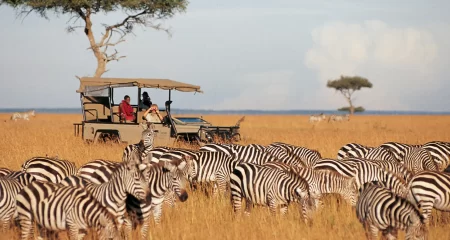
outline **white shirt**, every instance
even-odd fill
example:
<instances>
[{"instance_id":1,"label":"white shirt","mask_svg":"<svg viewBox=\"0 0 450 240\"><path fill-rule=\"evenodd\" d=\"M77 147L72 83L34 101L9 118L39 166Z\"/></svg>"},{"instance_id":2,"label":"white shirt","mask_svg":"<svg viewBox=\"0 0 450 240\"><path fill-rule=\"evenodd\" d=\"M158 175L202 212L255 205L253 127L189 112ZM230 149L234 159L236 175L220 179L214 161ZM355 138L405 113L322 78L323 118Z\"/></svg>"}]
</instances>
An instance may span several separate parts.
<instances>
[{"instance_id":1,"label":"white shirt","mask_svg":"<svg viewBox=\"0 0 450 240\"><path fill-rule=\"evenodd\" d=\"M161 123L161 121L159 117L158 117L156 113L148 113L145 117L147 121L147 122L156 123Z\"/></svg>"}]
</instances>

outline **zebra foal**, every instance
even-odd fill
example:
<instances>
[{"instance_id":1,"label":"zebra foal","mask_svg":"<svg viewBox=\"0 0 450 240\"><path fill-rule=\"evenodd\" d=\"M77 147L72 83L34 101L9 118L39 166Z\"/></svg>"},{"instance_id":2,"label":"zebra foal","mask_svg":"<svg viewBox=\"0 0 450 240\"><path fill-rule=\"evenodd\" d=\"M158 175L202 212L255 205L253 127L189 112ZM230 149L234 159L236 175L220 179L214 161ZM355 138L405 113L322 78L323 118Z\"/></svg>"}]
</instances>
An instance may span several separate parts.
<instances>
[{"instance_id":1,"label":"zebra foal","mask_svg":"<svg viewBox=\"0 0 450 240\"><path fill-rule=\"evenodd\" d=\"M35 181L24 188L17 196L17 209L18 219L21 229L21 240L27 240L33 232L34 221L36 221L40 227L45 230L58 231L69 230L69 240L79 240L84 238L87 228L96 228L99 239L103 240L110 239L115 239L119 236L113 216L90 194L86 190L82 188L67 187L48 182ZM45 237L41 235L46 231L40 231L40 237Z\"/></svg>"},{"instance_id":2,"label":"zebra foal","mask_svg":"<svg viewBox=\"0 0 450 240\"><path fill-rule=\"evenodd\" d=\"M405 240L423 240L427 238L428 232L424 219L417 208L407 200L391 192L387 189L371 182L367 182L360 189L360 194L356 208L356 213L359 220L363 225L366 231L366 238L373 240L378 239L378 233L381 229L384 238L385 236L388 239L397 239L397 230L406 230Z\"/></svg>"}]
</instances>

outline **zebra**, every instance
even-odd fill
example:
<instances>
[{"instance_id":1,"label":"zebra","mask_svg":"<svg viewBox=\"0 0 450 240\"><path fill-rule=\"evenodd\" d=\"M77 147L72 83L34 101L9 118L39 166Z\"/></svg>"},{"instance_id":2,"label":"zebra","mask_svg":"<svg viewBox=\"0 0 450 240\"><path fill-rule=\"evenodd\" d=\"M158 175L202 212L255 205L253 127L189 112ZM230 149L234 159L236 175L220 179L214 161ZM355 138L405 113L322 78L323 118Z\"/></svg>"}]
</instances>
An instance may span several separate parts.
<instances>
[{"instance_id":1,"label":"zebra","mask_svg":"<svg viewBox=\"0 0 450 240\"><path fill-rule=\"evenodd\" d=\"M407 200L391 192L387 189L371 182L367 182L360 189L360 196L357 202L356 213L357 217L364 227L366 231L367 239L378 239L378 231L382 231L383 235L383 239L397 239L397 230L405 230L406 234L405 239L410 240L426 239L428 232L424 217L422 217L418 209Z\"/></svg>"},{"instance_id":2,"label":"zebra","mask_svg":"<svg viewBox=\"0 0 450 240\"><path fill-rule=\"evenodd\" d=\"M120 224L125 221L125 231L127 235L131 230L131 222L127 222L123 217L126 211L126 207L125 205L128 193L140 201L144 201L146 199L148 191L148 185L143 173L140 171L149 171L149 166L145 164L136 164L137 160L131 160L128 162L123 162L112 172L108 182L106 182L99 184L93 184L93 183L80 186L80 182L76 176L70 176L61 181L59 185L77 187L83 187L103 206L111 213Z\"/></svg>"},{"instance_id":3,"label":"zebra","mask_svg":"<svg viewBox=\"0 0 450 240\"><path fill-rule=\"evenodd\" d=\"M422 171L414 176L411 180L409 184L409 191L407 199L418 207L421 211L423 216L427 219L427 224L430 219L433 207L441 211L450 211L450 176L449 174L433 171Z\"/></svg>"},{"instance_id":4,"label":"zebra","mask_svg":"<svg viewBox=\"0 0 450 240\"><path fill-rule=\"evenodd\" d=\"M378 181L383 182L386 186L398 195L402 196L406 196L408 192L407 185L406 181L395 173L389 170L381 168L375 164L368 161L358 160L354 159L350 161L339 161L331 159L323 159L318 161L313 170L334 171L344 176L356 178L358 188L362 186L365 182Z\"/></svg>"},{"instance_id":5,"label":"zebra","mask_svg":"<svg viewBox=\"0 0 450 240\"><path fill-rule=\"evenodd\" d=\"M286 148L287 147L283 145L277 146L272 144L267 147L265 152L269 153L275 158L271 161L279 161L287 164L293 166L299 166L306 167L305 163L296 155L292 154L290 150ZM263 163L257 162L261 165Z\"/></svg>"},{"instance_id":6,"label":"zebra","mask_svg":"<svg viewBox=\"0 0 450 240\"><path fill-rule=\"evenodd\" d=\"M206 151L219 152L223 152L231 156L232 154L233 156L236 152L236 150L230 145L221 144L215 143L208 143L210 144L206 144L198 149L200 150L198 151Z\"/></svg>"},{"instance_id":7,"label":"zebra","mask_svg":"<svg viewBox=\"0 0 450 240\"><path fill-rule=\"evenodd\" d=\"M423 145L422 148L430 152L431 155L433 159L436 163L439 171L442 171L447 168L450 164L450 142L436 141L431 141L433 142L428 142Z\"/></svg>"},{"instance_id":8,"label":"zebra","mask_svg":"<svg viewBox=\"0 0 450 240\"><path fill-rule=\"evenodd\" d=\"M312 167L314 166L316 161L322 158L321 154L316 150L309 149L305 147L301 147L285 143L280 142L276 142L271 144L271 146L278 146L282 147L287 150L290 154L297 156L304 164L307 167Z\"/></svg>"},{"instance_id":9,"label":"zebra","mask_svg":"<svg viewBox=\"0 0 450 240\"><path fill-rule=\"evenodd\" d=\"M34 181L19 192L17 196L17 216L21 229L21 240L27 240L33 232L34 221L36 221L41 228L54 231L69 230L69 236L70 240L77 240L83 238L88 228L92 227L96 228L99 239L115 239L118 235L114 218L97 200L83 188L66 187L61 185L49 182ZM43 232L44 231L40 231L41 237Z\"/></svg>"},{"instance_id":10,"label":"zebra","mask_svg":"<svg viewBox=\"0 0 450 240\"><path fill-rule=\"evenodd\" d=\"M149 154L153 148L154 136L154 125L150 123L147 124L149 125L141 124L141 125L144 129L141 135L141 139L139 143L129 145L124 149L122 159L125 162L130 161L131 156L133 151L138 150L141 155L141 160L146 159ZM152 160L152 156L150 154L150 161Z\"/></svg>"},{"instance_id":11,"label":"zebra","mask_svg":"<svg viewBox=\"0 0 450 240\"><path fill-rule=\"evenodd\" d=\"M344 120L348 121L350 120L350 116L349 114L341 115L336 115L334 114L330 116L328 120L328 122L333 121L344 121Z\"/></svg>"},{"instance_id":12,"label":"zebra","mask_svg":"<svg viewBox=\"0 0 450 240\"><path fill-rule=\"evenodd\" d=\"M430 153L426 150L422 148L412 147L411 147L407 149L407 150L403 160L403 165L410 170L413 174L418 174L416 173L426 170L430 170L435 171L439 170L437 165L433 160Z\"/></svg>"},{"instance_id":13,"label":"zebra","mask_svg":"<svg viewBox=\"0 0 450 240\"><path fill-rule=\"evenodd\" d=\"M19 192L27 185L36 180L31 174L20 172L14 172L9 175L0 178L0 223L2 227L3 233L10 227L13 216L16 210L16 197Z\"/></svg>"},{"instance_id":14,"label":"zebra","mask_svg":"<svg viewBox=\"0 0 450 240\"><path fill-rule=\"evenodd\" d=\"M149 154L153 155L152 156L151 159L151 162L156 163L158 162L160 157L164 154L172 150L167 147L156 147L152 149Z\"/></svg>"},{"instance_id":15,"label":"zebra","mask_svg":"<svg viewBox=\"0 0 450 240\"><path fill-rule=\"evenodd\" d=\"M23 119L28 121L30 120L29 118L30 116L35 117L35 110L29 110L31 111L23 112L17 112L13 113L10 119L16 121L18 120L16 119Z\"/></svg>"},{"instance_id":16,"label":"zebra","mask_svg":"<svg viewBox=\"0 0 450 240\"><path fill-rule=\"evenodd\" d=\"M109 181L109 179L114 169L115 169L122 163L106 160L101 159L97 159L88 162L80 167L75 175L95 184L100 184Z\"/></svg>"},{"instance_id":17,"label":"zebra","mask_svg":"<svg viewBox=\"0 0 450 240\"><path fill-rule=\"evenodd\" d=\"M388 142L381 144L379 147L385 148L391 152L399 162L403 162L403 160L407 152L407 150L411 147L420 148L423 146L421 145L412 145L403 143L395 142Z\"/></svg>"},{"instance_id":18,"label":"zebra","mask_svg":"<svg viewBox=\"0 0 450 240\"><path fill-rule=\"evenodd\" d=\"M356 206L356 201L358 196L358 192L356 180L350 177L346 177L334 172L316 171L308 168L296 167L292 167L286 164L279 162L270 162L263 165L272 167L277 168L284 171L288 171L291 169L298 175L302 178L307 181L310 191L316 193L319 198L320 198L322 194L334 193L339 194L352 206Z\"/></svg>"},{"instance_id":19,"label":"zebra","mask_svg":"<svg viewBox=\"0 0 450 240\"><path fill-rule=\"evenodd\" d=\"M0 177L2 177L12 173L13 171L13 170L6 168L0 168Z\"/></svg>"},{"instance_id":20,"label":"zebra","mask_svg":"<svg viewBox=\"0 0 450 240\"><path fill-rule=\"evenodd\" d=\"M230 176L231 200L234 211L236 215L241 209L242 199L245 199L246 205L245 214L249 215L253 204L269 206L270 212L274 216L276 213L277 206L281 204L281 214L286 214L288 205L292 202L301 202L304 221L308 222L316 205L316 199L314 195L310 194L309 187L306 181L291 171L286 172L275 168L248 163L243 163L236 166Z\"/></svg>"},{"instance_id":21,"label":"zebra","mask_svg":"<svg viewBox=\"0 0 450 240\"><path fill-rule=\"evenodd\" d=\"M367 154L363 157L364 159L375 160L390 161L397 162L397 160L393 153L385 148L383 147L375 147L367 152Z\"/></svg>"},{"instance_id":22,"label":"zebra","mask_svg":"<svg viewBox=\"0 0 450 240\"><path fill-rule=\"evenodd\" d=\"M73 162L66 160L58 159L43 157L34 157L24 162L21 167L21 171L29 173L35 177L39 181L47 181L55 183L59 182L68 176L75 175L77 171L77 167Z\"/></svg>"},{"instance_id":23,"label":"zebra","mask_svg":"<svg viewBox=\"0 0 450 240\"><path fill-rule=\"evenodd\" d=\"M310 123L314 122L318 122L322 121L326 119L326 116L322 113L321 113L317 115L310 115L309 117L309 121Z\"/></svg>"},{"instance_id":24,"label":"zebra","mask_svg":"<svg viewBox=\"0 0 450 240\"><path fill-rule=\"evenodd\" d=\"M373 149L373 147L363 145L355 143L348 143L339 149L337 156L337 160L342 160L348 157L352 157L363 158L369 151Z\"/></svg>"},{"instance_id":25,"label":"zebra","mask_svg":"<svg viewBox=\"0 0 450 240\"><path fill-rule=\"evenodd\" d=\"M374 164L383 169L388 170L396 174L400 177L407 182L413 177L413 172L412 172L402 164L398 162L388 161L383 161L373 160L358 158L351 157L346 159L346 162L358 162L362 161L367 162Z\"/></svg>"}]
</instances>

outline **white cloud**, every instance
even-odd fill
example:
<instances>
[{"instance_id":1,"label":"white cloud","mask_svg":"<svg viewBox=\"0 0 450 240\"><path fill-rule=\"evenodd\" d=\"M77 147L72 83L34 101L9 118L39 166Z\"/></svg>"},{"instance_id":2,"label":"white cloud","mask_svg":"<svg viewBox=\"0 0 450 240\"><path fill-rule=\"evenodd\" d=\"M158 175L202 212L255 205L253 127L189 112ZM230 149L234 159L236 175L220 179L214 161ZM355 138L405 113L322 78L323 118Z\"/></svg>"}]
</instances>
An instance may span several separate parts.
<instances>
[{"instance_id":1,"label":"white cloud","mask_svg":"<svg viewBox=\"0 0 450 240\"><path fill-rule=\"evenodd\" d=\"M315 29L312 31L313 47L305 54L305 64L309 68L318 72L318 80L325 86L327 80L337 78L341 75L358 75L366 77L374 84L374 88L364 93L356 104L366 106L370 108L387 110L394 109L415 109L412 105L402 100L404 96L417 92L436 88L439 82L434 76L435 66L438 59L438 46L432 33L426 30L417 28L398 28L392 27L381 21L367 21L360 24L350 24L342 22L334 22ZM330 94L326 101L334 107L346 104L338 94ZM406 91L399 91L399 88L406 88ZM424 84L424 79L429 80ZM319 94L323 94L322 89Z\"/></svg>"},{"instance_id":2,"label":"white cloud","mask_svg":"<svg viewBox=\"0 0 450 240\"><path fill-rule=\"evenodd\" d=\"M239 94L237 97L227 98L222 102L214 107L214 109L238 109L272 110L289 108L289 101L288 99L292 92L290 88L292 86L294 73L293 71L272 71L268 72L246 74L238 78L236 82L239 88Z\"/></svg>"}]
</instances>

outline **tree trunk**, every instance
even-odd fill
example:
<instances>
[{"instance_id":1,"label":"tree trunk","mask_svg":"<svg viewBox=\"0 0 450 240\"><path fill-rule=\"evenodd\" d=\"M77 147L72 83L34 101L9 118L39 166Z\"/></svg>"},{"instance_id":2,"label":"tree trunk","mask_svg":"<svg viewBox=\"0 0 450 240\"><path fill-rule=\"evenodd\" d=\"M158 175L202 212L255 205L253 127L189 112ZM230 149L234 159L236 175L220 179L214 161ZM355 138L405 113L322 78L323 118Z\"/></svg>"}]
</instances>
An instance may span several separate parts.
<instances>
[{"instance_id":1,"label":"tree trunk","mask_svg":"<svg viewBox=\"0 0 450 240\"><path fill-rule=\"evenodd\" d=\"M90 48L91 48L97 60L97 67L95 72L94 77L101 77L106 71L106 61L105 57L101 51L100 52L100 48L96 42L92 30L92 24L90 16L90 10L88 9L86 13L85 24L85 33L88 38L90 44Z\"/></svg>"},{"instance_id":2,"label":"tree trunk","mask_svg":"<svg viewBox=\"0 0 450 240\"><path fill-rule=\"evenodd\" d=\"M354 107L350 98L347 98L349 105L349 109L350 115L353 115L354 113Z\"/></svg>"}]
</instances>

